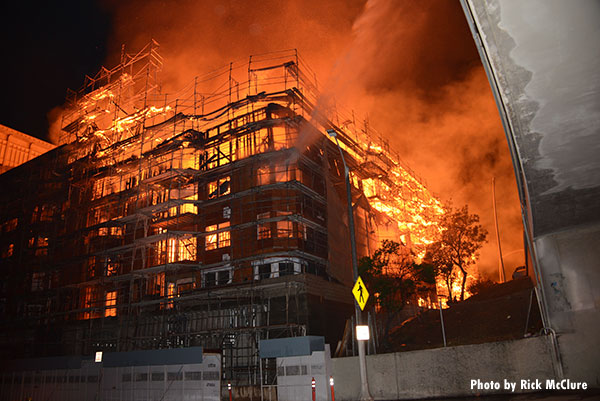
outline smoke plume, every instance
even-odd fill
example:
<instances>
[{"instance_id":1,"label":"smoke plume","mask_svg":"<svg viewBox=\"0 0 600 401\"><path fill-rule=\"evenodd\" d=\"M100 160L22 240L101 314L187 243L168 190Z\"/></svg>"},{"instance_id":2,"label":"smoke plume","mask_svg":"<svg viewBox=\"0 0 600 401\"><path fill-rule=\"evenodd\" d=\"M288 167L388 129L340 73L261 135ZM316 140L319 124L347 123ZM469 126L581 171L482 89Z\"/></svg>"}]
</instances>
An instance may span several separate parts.
<instances>
[{"instance_id":1,"label":"smoke plume","mask_svg":"<svg viewBox=\"0 0 600 401\"><path fill-rule=\"evenodd\" d=\"M515 180L507 145L494 101L464 16L458 2L450 0L431 1L353 0L228 1L218 2L184 0L176 3L152 0L125 2L110 2L106 4L113 14L115 30L110 41L112 50L108 65L118 62L122 42L130 49L140 49L154 37L161 45L161 53L165 59L163 77L165 90L172 91L181 88L196 76L226 65L233 60L246 59L252 54L295 48L316 72L322 84L325 102L334 97L356 111L356 115L368 116L369 124L379 131L443 201L452 199L455 205L468 204L471 212L479 214L490 235L478 265L483 274L496 278L498 265L492 205L491 180L495 177L499 221L503 250L510 259L505 261L508 276L516 266L522 264L522 229Z\"/></svg>"}]
</instances>

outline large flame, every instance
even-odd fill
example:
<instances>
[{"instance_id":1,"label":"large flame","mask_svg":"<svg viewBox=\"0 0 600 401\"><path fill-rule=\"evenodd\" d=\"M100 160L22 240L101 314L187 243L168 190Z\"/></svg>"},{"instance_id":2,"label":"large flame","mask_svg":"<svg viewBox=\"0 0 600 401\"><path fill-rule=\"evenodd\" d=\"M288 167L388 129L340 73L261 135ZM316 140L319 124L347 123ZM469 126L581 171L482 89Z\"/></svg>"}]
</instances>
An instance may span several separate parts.
<instances>
[{"instance_id":1,"label":"large flame","mask_svg":"<svg viewBox=\"0 0 600 401\"><path fill-rule=\"evenodd\" d=\"M78 156L93 153L99 160L111 154L111 163L131 157L137 157L190 128L205 133L209 137L216 135L218 124L228 124L248 112L246 107L240 107L236 102L252 101L260 103L274 100L260 100L264 93L283 93L297 86L301 88L303 97L308 103L290 104L288 100L278 100L298 114L304 116L311 115L311 122L321 132L333 124L344 139L340 145L354 161L354 170L351 175L355 187L361 189L371 208L394 222L396 228L389 233L396 240L400 239L412 252L417 263L423 259L427 245L437 240L441 231L440 218L444 213L443 205L427 188L421 179L392 152L384 141L375 139L382 137L371 128L357 129L350 119L341 119L349 123L334 124L344 112L334 109L319 109L320 99L312 78L301 74L298 67L305 67L296 53L282 55L293 61L266 68L259 58L250 59L257 64L256 73L248 74L252 66L246 64L244 69L231 63L228 73L229 90L213 84L217 89L211 93L197 88L197 80L172 96L159 93L156 87L145 87L144 91L135 92L136 82L129 74L123 74L112 83L81 95L64 117L65 142L77 141L90 143ZM262 151L258 148L246 153L234 147L234 139L219 146L218 153L230 155L222 163L228 163ZM182 142L179 168L198 167L198 160L192 149L187 150L188 142ZM280 142L275 138L276 150L288 146L298 146L298 142ZM128 177L122 182L139 182L146 177ZM153 129L168 121L171 129ZM209 74L210 80L222 78L224 74ZM234 73L247 74L247 83ZM210 147L201 151L209 154L217 150ZM216 110L226 110L216 115L210 115ZM439 282L438 289L445 288ZM273 128L271 136L278 130Z\"/></svg>"}]
</instances>

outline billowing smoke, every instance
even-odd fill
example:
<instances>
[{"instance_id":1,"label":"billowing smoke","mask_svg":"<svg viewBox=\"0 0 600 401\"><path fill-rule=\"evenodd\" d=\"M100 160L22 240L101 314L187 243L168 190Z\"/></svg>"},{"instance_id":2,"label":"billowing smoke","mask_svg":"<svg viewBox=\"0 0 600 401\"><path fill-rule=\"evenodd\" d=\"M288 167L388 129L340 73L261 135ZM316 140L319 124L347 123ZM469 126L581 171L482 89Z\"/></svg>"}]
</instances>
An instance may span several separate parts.
<instances>
[{"instance_id":1,"label":"billowing smoke","mask_svg":"<svg viewBox=\"0 0 600 401\"><path fill-rule=\"evenodd\" d=\"M48 136L48 140L52 143L56 145L60 145L60 140L62 128L62 119L64 111L64 107L60 106L56 106L47 113L47 117L49 122Z\"/></svg>"},{"instance_id":2,"label":"billowing smoke","mask_svg":"<svg viewBox=\"0 0 600 401\"><path fill-rule=\"evenodd\" d=\"M497 278L498 267L492 198L492 177L496 178L496 194L502 244L507 276L519 265L523 264L522 227L514 174L506 140L488 82L478 56L462 10L456 2L446 1L431 2L379 0L371 0L353 26L355 36L348 67L356 77L357 84L352 86L357 93L349 98L362 100L368 111L371 124L384 133L406 162L425 178L430 188L444 200L452 199L455 205L469 204L471 212L479 213L482 224L490 231L489 242L482 250L479 268L485 274Z\"/></svg>"},{"instance_id":3,"label":"billowing smoke","mask_svg":"<svg viewBox=\"0 0 600 401\"><path fill-rule=\"evenodd\" d=\"M216 2L185 0L176 3L155 0L139 1L115 2L110 5L114 13L115 31L111 40L112 52L112 62L118 62L122 42L130 49L140 49L154 37L161 45L160 51L166 60L163 78L168 90L175 90L190 82L194 77L227 65L231 61L248 59L249 55L296 48L318 73L320 79L324 80L335 58L349 41L353 22L363 9L363 1L332 0L324 2L316 0L299 0L283 1L267 0L242 2L233 0Z\"/></svg>"},{"instance_id":4,"label":"billowing smoke","mask_svg":"<svg viewBox=\"0 0 600 401\"><path fill-rule=\"evenodd\" d=\"M192 0L173 2L140 0L127 2L109 2L108 6L114 15L115 30L111 39L112 55L106 64L113 65L118 61L122 42L130 49L140 49L154 37L161 45L161 53L165 59L163 78L166 91L178 90L197 76L226 65L233 60L246 59L252 54L295 48L316 72L322 84L325 104L334 96L356 111L356 115L368 116L369 124L383 134L406 162L424 178L430 189L444 201L452 198L455 205L469 204L470 210L480 215L482 224L490 231L490 240L481 253L480 269L497 278L497 254L494 233L491 190L491 179L495 176L499 219L508 275L522 260L522 230L514 175L506 142L489 86L460 6L455 0L420 1L370 0L366 3L359 0L222 1L218 3Z\"/></svg>"}]
</instances>

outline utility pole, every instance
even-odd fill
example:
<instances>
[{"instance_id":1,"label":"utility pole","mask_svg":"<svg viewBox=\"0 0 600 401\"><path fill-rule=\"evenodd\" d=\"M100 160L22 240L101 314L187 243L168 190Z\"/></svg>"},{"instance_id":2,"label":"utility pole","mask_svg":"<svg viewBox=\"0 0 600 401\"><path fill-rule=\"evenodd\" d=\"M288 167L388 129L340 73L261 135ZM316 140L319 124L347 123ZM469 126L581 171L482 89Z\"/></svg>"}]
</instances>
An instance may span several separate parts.
<instances>
[{"instance_id":1,"label":"utility pole","mask_svg":"<svg viewBox=\"0 0 600 401\"><path fill-rule=\"evenodd\" d=\"M358 268L356 244L355 232L352 203L351 188L349 173L349 169L345 161L345 159L337 137L337 133L332 129L328 129L327 132L330 137L334 138L337 146L339 150L344 167L344 171L346 184L348 211L348 216L350 236L352 261L353 273L355 282L358 278ZM359 362L359 366L361 382L361 391L359 401L373 401L373 398L370 394L368 386L368 381L366 363L365 346L364 341L358 340ZM356 325L362 324L362 316L360 308L357 302L355 302Z\"/></svg>"},{"instance_id":2,"label":"utility pole","mask_svg":"<svg viewBox=\"0 0 600 401\"><path fill-rule=\"evenodd\" d=\"M500 240L498 223L496 207L495 184L495 177L492 177L492 189L493 205L495 224L495 229L497 241L498 248L499 266L499 277L502 283L506 281L505 272L502 254Z\"/></svg>"}]
</instances>

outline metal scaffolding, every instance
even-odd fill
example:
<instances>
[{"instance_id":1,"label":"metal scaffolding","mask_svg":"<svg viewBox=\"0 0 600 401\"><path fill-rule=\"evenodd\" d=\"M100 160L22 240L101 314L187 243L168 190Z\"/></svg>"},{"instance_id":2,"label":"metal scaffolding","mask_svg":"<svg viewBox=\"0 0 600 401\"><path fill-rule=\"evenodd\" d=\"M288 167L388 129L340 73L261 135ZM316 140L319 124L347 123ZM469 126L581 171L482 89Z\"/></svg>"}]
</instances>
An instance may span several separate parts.
<instances>
[{"instance_id":1,"label":"metal scaffolding","mask_svg":"<svg viewBox=\"0 0 600 401\"><path fill-rule=\"evenodd\" d=\"M154 41L136 55L123 55L121 64L112 70L103 69L94 77L87 77L83 89L69 92L60 147L0 177L6 192L1 196L0 225L2 229L2 281L16 284L2 288L2 313L6 317L0 342L3 356L90 354L98 350L120 351L197 346L222 353L224 379L243 385L259 385L258 340L272 337L320 334L333 343L342 337L345 321L352 313L349 243L345 217L345 190L338 148L324 133L326 129L335 129L350 169L359 254L369 255L381 238L400 238L418 253L435 234L435 220L442 206L366 123L359 127L338 109L318 107L317 80L296 51L262 54L197 79L176 94L162 94L158 77L163 63Z\"/></svg>"}]
</instances>

